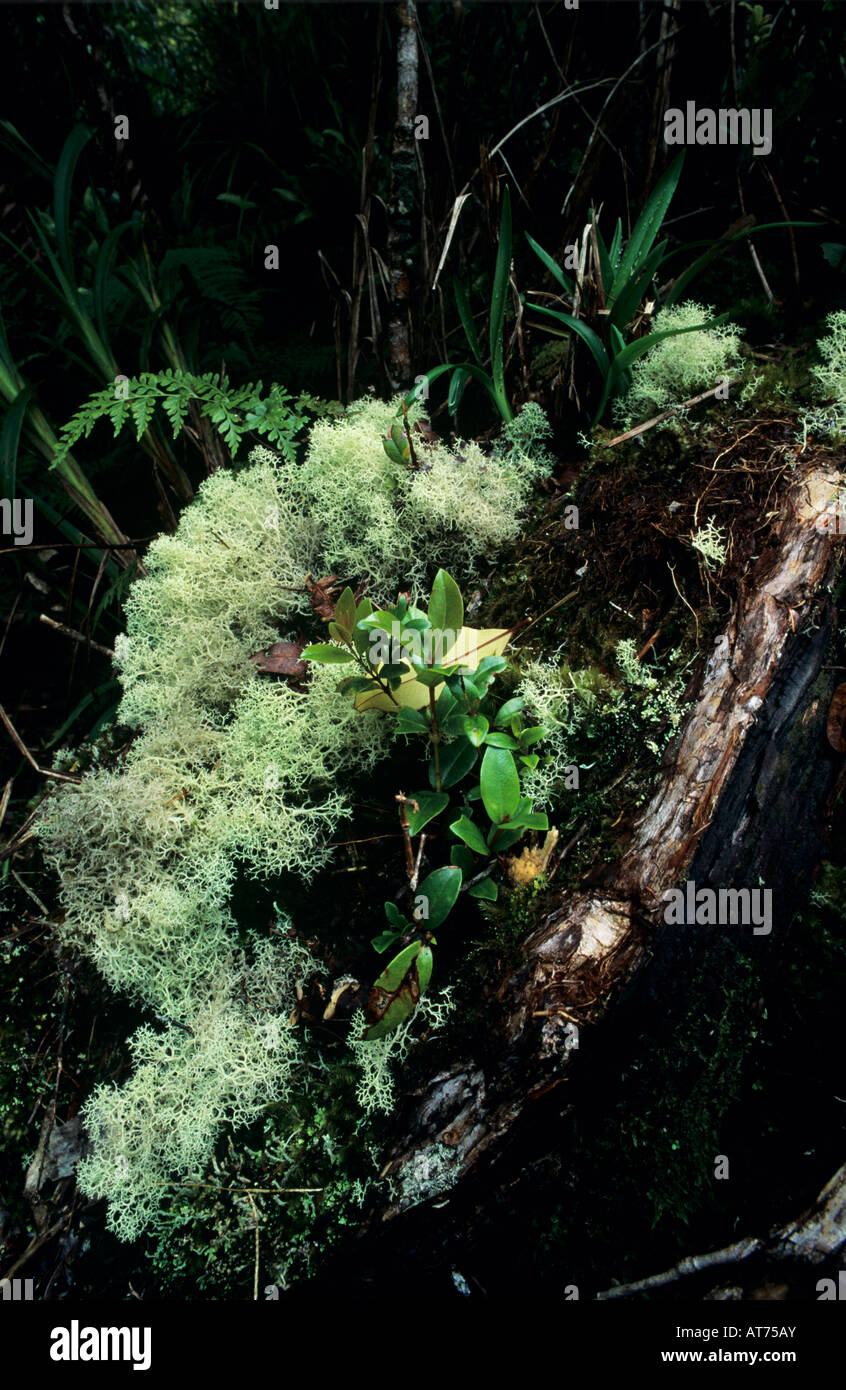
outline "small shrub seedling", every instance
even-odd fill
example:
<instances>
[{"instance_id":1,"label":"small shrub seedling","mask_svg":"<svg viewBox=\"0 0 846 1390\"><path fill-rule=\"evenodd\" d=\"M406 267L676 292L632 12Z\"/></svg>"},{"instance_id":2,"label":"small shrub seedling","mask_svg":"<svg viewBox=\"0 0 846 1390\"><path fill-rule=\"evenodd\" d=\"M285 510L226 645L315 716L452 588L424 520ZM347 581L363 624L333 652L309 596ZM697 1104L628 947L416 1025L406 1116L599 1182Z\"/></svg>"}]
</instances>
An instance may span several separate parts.
<instances>
[{"instance_id":1,"label":"small shrub seedling","mask_svg":"<svg viewBox=\"0 0 846 1390\"><path fill-rule=\"evenodd\" d=\"M540 756L531 750L546 735L545 727L525 724L523 697L498 701L490 689L497 675L509 667L503 654L514 629L477 630L463 626L464 606L458 584L443 570L437 572L426 612L401 595L395 605L374 611L368 598L357 603L349 587L341 594L328 630L334 641L305 648L302 659L327 664L356 664L361 674L344 677L339 686L361 712L377 709L395 713L398 733L427 740L429 788L398 798L413 909L410 918L389 901L384 905L388 925L372 941L379 953L402 946L375 982L370 996L367 1040L379 1039L409 1017L432 977L434 933L444 924L462 891L479 900L496 901L500 887L492 877L501 856L529 830L548 830L547 814L534 811L531 799L521 793L520 772L536 768ZM451 798L477 771L479 780L464 791L464 806L453 805L448 824L451 838L450 863L434 870L418 885L423 839L415 856L411 842L429 823L449 810Z\"/></svg>"}]
</instances>

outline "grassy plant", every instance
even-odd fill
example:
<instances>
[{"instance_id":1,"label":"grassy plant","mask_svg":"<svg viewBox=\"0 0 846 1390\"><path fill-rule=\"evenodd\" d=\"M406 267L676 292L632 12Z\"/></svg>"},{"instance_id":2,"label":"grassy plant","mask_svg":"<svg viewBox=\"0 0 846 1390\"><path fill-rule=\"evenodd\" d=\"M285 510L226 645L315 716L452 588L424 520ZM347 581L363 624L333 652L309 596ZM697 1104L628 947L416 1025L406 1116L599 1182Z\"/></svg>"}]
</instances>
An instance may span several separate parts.
<instances>
[{"instance_id":1,"label":"grassy plant","mask_svg":"<svg viewBox=\"0 0 846 1390\"><path fill-rule=\"evenodd\" d=\"M448 407L451 414L455 415L469 379L475 380L484 387L503 420L510 423L513 413L505 390L503 333L506 303L511 271L512 249L512 223L509 188L504 188L497 257L492 288L489 322L490 371L485 371L481 349L466 291L458 279L454 281L454 294L462 326L474 360L461 363L444 363L426 373L425 380L429 385L448 372L452 373L448 390ZM406 395L406 403L410 405L419 399L424 389L421 381Z\"/></svg>"},{"instance_id":2,"label":"grassy plant","mask_svg":"<svg viewBox=\"0 0 846 1390\"><path fill-rule=\"evenodd\" d=\"M590 226L596 293L593 315L576 312L575 305L584 301L584 284L571 281L548 253L527 234L529 244L573 305L572 313L533 303L532 311L546 320L562 325L585 343L600 374L602 386L594 422L601 420L609 400L632 387L632 367L642 357L667 339L716 327L727 315L696 323L655 325L654 331L639 332L650 311L640 309L646 296L654 294L653 285L672 256L690 252L690 246L669 252L667 239L657 241L681 175L685 155L679 154L656 185L624 246L619 218L610 245L605 241L593 211ZM664 298L664 306L676 305L694 278L732 245L747 236L775 227L819 225L814 223L783 222L758 225L714 243L674 280Z\"/></svg>"}]
</instances>

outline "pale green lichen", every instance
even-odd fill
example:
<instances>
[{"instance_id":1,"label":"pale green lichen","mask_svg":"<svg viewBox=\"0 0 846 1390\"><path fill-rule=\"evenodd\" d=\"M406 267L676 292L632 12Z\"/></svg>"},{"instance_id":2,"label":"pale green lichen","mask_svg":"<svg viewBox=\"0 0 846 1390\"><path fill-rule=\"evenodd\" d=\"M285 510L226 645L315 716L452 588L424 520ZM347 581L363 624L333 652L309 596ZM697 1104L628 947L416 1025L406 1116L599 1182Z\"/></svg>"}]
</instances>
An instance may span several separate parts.
<instances>
[{"instance_id":1,"label":"pale green lichen","mask_svg":"<svg viewBox=\"0 0 846 1390\"><path fill-rule=\"evenodd\" d=\"M357 1101L366 1113L378 1111L388 1114L393 1110L396 1102L396 1086L394 1068L404 1060L412 1040L412 1025L416 1031L422 1019L433 1033L442 1028L454 1006L451 988L445 988L436 995L425 994L421 996L415 1012L395 1029L381 1038L366 1040L361 1036L365 1026L364 1011L358 1010L353 1016L350 1027L350 1046L356 1063L361 1072L356 1093Z\"/></svg>"},{"instance_id":2,"label":"pale green lichen","mask_svg":"<svg viewBox=\"0 0 846 1390\"><path fill-rule=\"evenodd\" d=\"M699 528L691 537L691 543L693 547L702 557L707 569L711 569L723 565L727 557L727 548L725 531L715 523L714 518L709 518L706 526Z\"/></svg>"},{"instance_id":3,"label":"pale green lichen","mask_svg":"<svg viewBox=\"0 0 846 1390\"><path fill-rule=\"evenodd\" d=\"M79 1187L85 1195L109 1199L109 1226L123 1239L135 1239L155 1216L169 1188L201 1172L210 1157L217 1130L224 1121L237 1125L250 1122L268 1103L285 1098L304 1065L301 1046L288 1018L286 1004L304 975L318 968L302 950L292 952L262 942L254 966L219 971L209 1000L193 1014L190 1032L173 1026L158 1034L145 1025L130 1040L135 1072L122 1087L102 1084L94 1091L83 1112L92 1148L78 1168ZM240 991L250 1002L248 1007L235 1000Z\"/></svg>"},{"instance_id":4,"label":"pale green lichen","mask_svg":"<svg viewBox=\"0 0 846 1390\"><path fill-rule=\"evenodd\" d=\"M359 713L336 692L338 668L314 666L306 689L260 674L251 657L313 616L303 582L308 571L366 582L375 597L395 598L398 587L424 589L439 564L467 578L478 560L515 535L533 483L552 461L526 450L544 434L535 415L499 457L486 457L477 445L419 445L420 471L392 463L382 446L399 404L367 400L314 427L303 462L281 461L265 448L254 449L248 469L213 474L183 514L176 533L153 542L145 561L149 573L132 587L126 606L127 632L114 645L123 695L118 719L135 733L116 764L101 766L95 749L82 784L61 786L42 809L39 825L46 857L57 869L64 917L59 936L91 959L112 987L154 1010L168 1027L162 1035L143 1028L132 1043L136 1072L122 1088L100 1087L86 1111L95 1146L80 1175L84 1190L110 1198L110 1222L123 1236L138 1233L156 1209L164 1185L206 1162L219 1124L244 1122L269 1100L283 1098L297 1067L297 1047L287 1021L302 957L291 943L270 958L257 953L247 982L229 901L238 869L263 878L291 871L306 881L327 862L337 824L351 809L351 779L367 774L390 749L391 721ZM405 1055L407 1028L388 1047L368 1052L359 1098L366 1111L394 1103L389 1063ZM437 1024L448 1005L427 999L422 1013Z\"/></svg>"},{"instance_id":5,"label":"pale green lichen","mask_svg":"<svg viewBox=\"0 0 846 1390\"><path fill-rule=\"evenodd\" d=\"M679 405L694 396L718 385L721 377L729 378L735 374L740 360L741 329L731 323L722 323L710 328L680 333L661 340L632 365L630 390L614 404L615 418L626 428L668 408ZM654 331L690 329L713 318L715 311L710 307L691 301L661 309L655 318Z\"/></svg>"},{"instance_id":6,"label":"pale green lichen","mask_svg":"<svg viewBox=\"0 0 846 1390\"><path fill-rule=\"evenodd\" d=\"M827 402L810 410L802 418L802 436L805 441L809 433L819 434L840 444L846 436L846 311L839 310L827 316L826 325L829 334L818 341L817 348L824 362L812 368L818 394Z\"/></svg>"},{"instance_id":7,"label":"pale green lichen","mask_svg":"<svg viewBox=\"0 0 846 1390\"><path fill-rule=\"evenodd\" d=\"M578 751L591 736L600 734L609 716L623 704L623 695L618 686L594 667L580 669L548 659L529 662L524 669L517 689L533 719L546 730L546 737L538 749L541 756L538 766L522 775L523 791L538 809L551 809L574 784L573 770L578 768Z\"/></svg>"}]
</instances>

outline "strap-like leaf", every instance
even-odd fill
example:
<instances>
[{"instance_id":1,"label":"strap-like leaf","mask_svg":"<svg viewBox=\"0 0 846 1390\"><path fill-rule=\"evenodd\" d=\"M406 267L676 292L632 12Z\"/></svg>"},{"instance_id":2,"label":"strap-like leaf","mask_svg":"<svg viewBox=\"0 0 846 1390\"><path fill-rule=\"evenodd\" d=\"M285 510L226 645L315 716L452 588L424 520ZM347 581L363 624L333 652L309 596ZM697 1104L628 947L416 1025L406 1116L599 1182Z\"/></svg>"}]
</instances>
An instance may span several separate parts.
<instances>
[{"instance_id":1,"label":"strap-like leaf","mask_svg":"<svg viewBox=\"0 0 846 1390\"><path fill-rule=\"evenodd\" d=\"M566 277L556 262L527 232L526 239L533 250L568 296L572 298L575 292L574 283Z\"/></svg>"},{"instance_id":2,"label":"strap-like leaf","mask_svg":"<svg viewBox=\"0 0 846 1390\"><path fill-rule=\"evenodd\" d=\"M616 297L649 253L658 234L679 181L684 161L684 150L673 161L657 184L633 230L613 283L611 297Z\"/></svg>"},{"instance_id":3,"label":"strap-like leaf","mask_svg":"<svg viewBox=\"0 0 846 1390\"><path fill-rule=\"evenodd\" d=\"M533 305L531 311L559 321L578 335L586 343L592 354L595 362L603 376L607 375L610 365L608 354L601 340L594 330L578 318L560 311Z\"/></svg>"},{"instance_id":4,"label":"strap-like leaf","mask_svg":"<svg viewBox=\"0 0 846 1390\"><path fill-rule=\"evenodd\" d=\"M482 366L482 355L474 320L471 312L466 288L461 281L456 277L453 281L454 296L463 328L471 351L477 363Z\"/></svg>"},{"instance_id":5,"label":"strap-like leaf","mask_svg":"<svg viewBox=\"0 0 846 1390\"><path fill-rule=\"evenodd\" d=\"M503 350L503 329L512 255L512 225L509 186L504 186L498 249L494 277L490 319L490 339L491 373L494 389L504 401L505 398Z\"/></svg>"}]
</instances>

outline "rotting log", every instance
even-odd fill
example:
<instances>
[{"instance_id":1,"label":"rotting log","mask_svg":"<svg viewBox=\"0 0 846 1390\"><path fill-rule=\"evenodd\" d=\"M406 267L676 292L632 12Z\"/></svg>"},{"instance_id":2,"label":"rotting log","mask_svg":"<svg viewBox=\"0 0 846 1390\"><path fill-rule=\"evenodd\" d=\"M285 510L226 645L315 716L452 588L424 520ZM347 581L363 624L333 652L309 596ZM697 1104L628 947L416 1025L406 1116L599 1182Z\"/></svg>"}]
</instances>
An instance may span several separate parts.
<instances>
[{"instance_id":1,"label":"rotting log","mask_svg":"<svg viewBox=\"0 0 846 1390\"><path fill-rule=\"evenodd\" d=\"M432 1078L400 1121L402 1133L388 1158L394 1196L367 1224L371 1232L410 1209L448 1168L452 1182L491 1172L533 1102L566 1082L576 1028L590 1027L625 990L645 999L659 991L665 1012L690 979L690 966L705 955L723 963L737 947L738 927L674 927L663 923L663 893L688 877L699 887L752 887L761 882L773 891L772 935L755 938L754 949L767 950L787 929L822 855L824 826L842 782L843 759L825 741L826 718L835 681L824 665L837 621L829 591L839 563L838 546L818 523L841 477L834 466L811 470L786 493L772 543L745 575L731 619L707 660L692 708L663 760L655 793L633 829L630 846L600 888L565 894L524 942L522 962L497 989L501 1026L486 1039L484 1052L458 1061Z\"/></svg>"}]
</instances>

